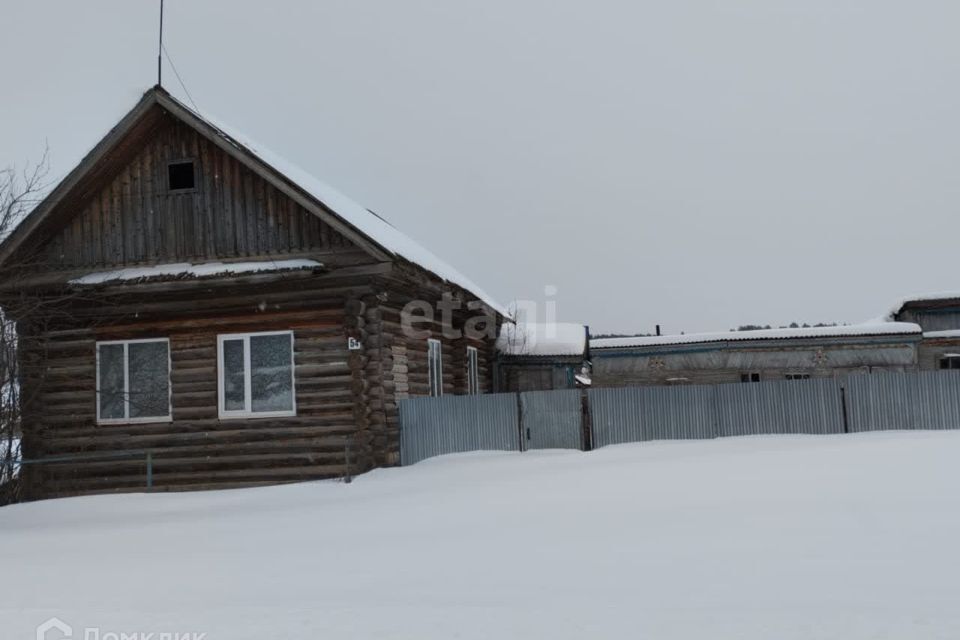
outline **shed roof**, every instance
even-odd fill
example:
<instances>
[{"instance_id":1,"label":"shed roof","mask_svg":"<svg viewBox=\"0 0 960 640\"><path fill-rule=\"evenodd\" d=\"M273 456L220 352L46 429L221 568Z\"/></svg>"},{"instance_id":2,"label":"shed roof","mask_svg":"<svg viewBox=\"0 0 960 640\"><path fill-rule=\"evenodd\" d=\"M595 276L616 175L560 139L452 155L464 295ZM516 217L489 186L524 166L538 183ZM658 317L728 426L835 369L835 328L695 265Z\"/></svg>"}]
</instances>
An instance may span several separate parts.
<instances>
[{"instance_id":1,"label":"shed roof","mask_svg":"<svg viewBox=\"0 0 960 640\"><path fill-rule=\"evenodd\" d=\"M912 323L886 322L823 327L791 328L744 331L736 331L657 336L640 336L620 338L607 338L591 340L590 345L591 349L606 349L727 342L734 341L748 341L853 337L866 337L896 335L922 335L921 327Z\"/></svg>"},{"instance_id":2,"label":"shed roof","mask_svg":"<svg viewBox=\"0 0 960 640\"><path fill-rule=\"evenodd\" d=\"M908 305L920 303L933 303L955 301L960 301L960 291L942 291L938 292L934 292L908 295L903 297L894 304L886 313L882 318L889 321L893 321L903 310Z\"/></svg>"}]
</instances>

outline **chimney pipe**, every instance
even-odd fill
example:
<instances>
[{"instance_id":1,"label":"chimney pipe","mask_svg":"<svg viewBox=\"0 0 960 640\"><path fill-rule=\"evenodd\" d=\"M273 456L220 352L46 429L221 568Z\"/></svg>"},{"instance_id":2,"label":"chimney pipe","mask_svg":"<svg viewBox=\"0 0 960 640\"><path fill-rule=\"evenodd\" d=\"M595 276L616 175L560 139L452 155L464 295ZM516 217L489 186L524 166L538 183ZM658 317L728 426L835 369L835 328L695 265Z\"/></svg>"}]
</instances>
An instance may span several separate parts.
<instances>
[{"instance_id":1,"label":"chimney pipe","mask_svg":"<svg viewBox=\"0 0 960 640\"><path fill-rule=\"evenodd\" d=\"M658 323L656 326L656 336L661 336L661 327Z\"/></svg>"}]
</instances>

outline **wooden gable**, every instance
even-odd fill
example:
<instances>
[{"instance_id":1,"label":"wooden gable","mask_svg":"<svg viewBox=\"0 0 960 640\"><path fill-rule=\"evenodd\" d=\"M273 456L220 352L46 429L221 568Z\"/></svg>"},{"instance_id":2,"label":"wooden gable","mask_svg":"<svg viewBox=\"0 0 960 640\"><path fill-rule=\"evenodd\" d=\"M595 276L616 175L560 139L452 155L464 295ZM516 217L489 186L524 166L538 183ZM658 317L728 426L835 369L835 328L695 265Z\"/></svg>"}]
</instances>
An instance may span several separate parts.
<instances>
[{"instance_id":1,"label":"wooden gable","mask_svg":"<svg viewBox=\"0 0 960 640\"><path fill-rule=\"evenodd\" d=\"M207 139L192 127L164 111L156 123L122 159L116 157L109 174L96 176L98 184L75 206L36 254L40 266L63 269L290 255L331 255L354 261L364 253L340 233ZM168 166L180 162L192 162L194 173L193 189L170 190Z\"/></svg>"}]
</instances>

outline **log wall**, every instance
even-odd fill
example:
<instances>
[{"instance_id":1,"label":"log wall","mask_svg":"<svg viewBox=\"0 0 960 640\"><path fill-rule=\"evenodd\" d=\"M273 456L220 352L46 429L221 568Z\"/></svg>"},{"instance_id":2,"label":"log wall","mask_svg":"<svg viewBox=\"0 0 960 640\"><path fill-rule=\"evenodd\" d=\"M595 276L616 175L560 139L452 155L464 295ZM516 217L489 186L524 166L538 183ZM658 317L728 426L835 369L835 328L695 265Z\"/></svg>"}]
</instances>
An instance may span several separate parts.
<instances>
[{"instance_id":1,"label":"log wall","mask_svg":"<svg viewBox=\"0 0 960 640\"><path fill-rule=\"evenodd\" d=\"M398 282L376 276L366 277L344 270L344 276L334 273L257 275L243 282L234 279L114 285L72 301L42 328L23 325L25 382L24 455L28 459L152 451L154 491L239 487L351 475L399 461L398 399L428 393L427 337L405 335L400 322L401 303L411 295ZM294 331L296 417L219 419L218 414L217 335L277 330ZM151 423L103 424L96 423L96 341L168 337L171 351L172 421ZM73 461L27 468L24 488L31 498L146 489L145 457ZM429 334L442 340L444 393L466 393L466 346L478 346L481 391L491 390L492 341L451 338L437 321L425 327ZM348 338L357 339L358 349L348 349ZM454 324L461 327L466 315L457 315Z\"/></svg>"},{"instance_id":2,"label":"log wall","mask_svg":"<svg viewBox=\"0 0 960 640\"><path fill-rule=\"evenodd\" d=\"M75 326L58 326L25 337L24 370L32 373L25 381L24 457L45 458L68 455L115 453L149 449L153 452L155 489L188 489L243 486L337 476L361 472L373 466L372 442L365 423L356 419L365 412L367 399L360 355L347 349L352 303L362 286L346 287L322 279L323 287L296 280L296 289L276 283L267 290L208 292L204 300L159 298L140 316L105 316L106 310L118 310L127 306L78 304L70 316ZM291 329L294 334L294 367L297 416L284 418L218 419L217 334ZM96 341L161 337L170 339L172 421L152 423L96 424ZM35 497L121 490L142 490L145 485L145 459L137 457L38 466L29 470L29 493ZM101 310L95 320L91 315L98 306Z\"/></svg>"}]
</instances>

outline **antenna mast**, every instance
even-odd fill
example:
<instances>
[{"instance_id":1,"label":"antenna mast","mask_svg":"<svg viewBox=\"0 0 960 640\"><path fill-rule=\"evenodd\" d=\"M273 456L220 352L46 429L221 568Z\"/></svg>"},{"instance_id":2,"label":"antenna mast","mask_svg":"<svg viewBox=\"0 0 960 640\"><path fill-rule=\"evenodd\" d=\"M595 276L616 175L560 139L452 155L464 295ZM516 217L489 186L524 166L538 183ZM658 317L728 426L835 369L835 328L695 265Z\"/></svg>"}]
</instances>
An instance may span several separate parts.
<instances>
[{"instance_id":1,"label":"antenna mast","mask_svg":"<svg viewBox=\"0 0 960 640\"><path fill-rule=\"evenodd\" d=\"M162 87L162 63L163 41L163 18L164 0L160 0L160 17L159 36L158 59L158 78L157 85Z\"/></svg>"}]
</instances>

